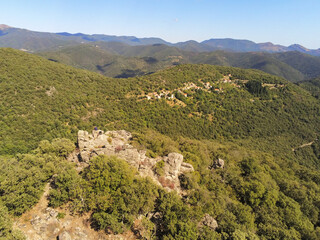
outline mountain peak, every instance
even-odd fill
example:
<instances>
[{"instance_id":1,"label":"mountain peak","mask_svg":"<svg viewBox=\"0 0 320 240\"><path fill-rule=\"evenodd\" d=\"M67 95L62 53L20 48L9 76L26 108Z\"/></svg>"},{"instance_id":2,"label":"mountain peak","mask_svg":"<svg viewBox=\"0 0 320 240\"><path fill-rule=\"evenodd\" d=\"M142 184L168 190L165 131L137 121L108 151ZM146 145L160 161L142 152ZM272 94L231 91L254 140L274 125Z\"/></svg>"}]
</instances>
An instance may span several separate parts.
<instances>
[{"instance_id":1,"label":"mountain peak","mask_svg":"<svg viewBox=\"0 0 320 240\"><path fill-rule=\"evenodd\" d=\"M308 51L310 50L298 44L292 44L294 45L290 45L288 48L291 50L299 51L306 52L304 51Z\"/></svg>"},{"instance_id":2,"label":"mountain peak","mask_svg":"<svg viewBox=\"0 0 320 240\"><path fill-rule=\"evenodd\" d=\"M0 24L0 30L4 30L9 28L13 28L9 26L4 24Z\"/></svg>"}]
</instances>

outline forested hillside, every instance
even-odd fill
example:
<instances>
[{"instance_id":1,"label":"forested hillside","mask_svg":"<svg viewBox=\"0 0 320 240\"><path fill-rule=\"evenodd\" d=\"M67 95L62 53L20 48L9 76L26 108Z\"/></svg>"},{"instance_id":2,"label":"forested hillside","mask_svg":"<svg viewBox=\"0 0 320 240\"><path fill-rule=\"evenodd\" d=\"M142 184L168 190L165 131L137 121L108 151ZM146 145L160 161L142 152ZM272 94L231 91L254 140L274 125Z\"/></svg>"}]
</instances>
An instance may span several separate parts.
<instances>
[{"instance_id":1,"label":"forested hillside","mask_svg":"<svg viewBox=\"0 0 320 240\"><path fill-rule=\"evenodd\" d=\"M198 53L189 51L184 51L178 48L161 44L137 46L130 46L122 43L108 42L93 42L95 43L85 44L62 48L57 51L49 51L36 53L51 60L56 61L76 67L82 68L101 73L106 76L113 77L131 77L149 74L167 67L188 63L205 64L237 67L262 70L267 73L283 77L292 82L298 82L311 79L320 75L320 58L297 52L270 53L254 52L247 52L243 53L220 51Z\"/></svg>"},{"instance_id":2,"label":"forested hillside","mask_svg":"<svg viewBox=\"0 0 320 240\"><path fill-rule=\"evenodd\" d=\"M299 86L305 89L310 92L311 92L312 95L318 99L320 98L320 79L319 77L308 81L298 83Z\"/></svg>"},{"instance_id":3,"label":"forested hillside","mask_svg":"<svg viewBox=\"0 0 320 240\"><path fill-rule=\"evenodd\" d=\"M39 55L47 58L52 61L63 63L71 66L97 72L109 77L123 78L139 76L149 74L168 67L187 62L186 60L182 58L179 50L164 45L156 46L139 46L133 47L119 43L99 43L97 44L86 44L63 48L58 51L36 53Z\"/></svg>"},{"instance_id":4,"label":"forested hillside","mask_svg":"<svg viewBox=\"0 0 320 240\"><path fill-rule=\"evenodd\" d=\"M193 40L189 40L184 42L172 43L166 41L160 38L152 37L147 37L141 38L133 36L119 36L100 34L69 33L67 32L54 33L46 32L40 32L24 29L12 27L4 24L0 24L0 47L10 47L18 49L23 49L30 52L44 51L52 49L58 49L64 46L74 46L81 43L95 43L102 42L107 44L114 43L124 44L128 46L164 45L174 47L182 50L194 52L210 52L220 50L230 52L253 52L276 53L295 51L313 56L320 56L320 49L308 49L298 44L294 44L289 46L285 46L274 44L270 42L262 43L258 43L248 40L234 39L230 38L216 39L210 39L200 42Z\"/></svg>"},{"instance_id":5,"label":"forested hillside","mask_svg":"<svg viewBox=\"0 0 320 240\"><path fill-rule=\"evenodd\" d=\"M5 239L22 239L20 232L12 231L11 217L19 216L33 206L41 196L45 183L53 181L49 200L52 207L63 206L76 214L91 214L90 220L95 228L108 232L121 233L135 229L135 220L142 216L143 237L153 239L319 239L320 148L318 139L320 127L320 103L310 92L284 79L256 70L246 70L238 68L187 64L169 68L150 75L132 78L108 78L92 72L77 69L30 54L11 49L0 49L0 167L0 229L5 229L0 234ZM74 149L78 130L91 130L95 126L103 130L124 129L133 132L132 144L140 149L146 149L149 156L164 156L171 152L178 152L183 155L186 162L192 164L196 171L181 176L180 181L185 193L182 197L173 192L167 192L146 179L138 177L127 163L118 159L100 156L93 160L87 168L79 172L65 159ZM199 224L206 213L217 220L218 227L214 229ZM214 167L218 158L225 160L224 168ZM147 218L150 212L159 214L157 219ZM161 175L161 164L156 170Z\"/></svg>"}]
</instances>

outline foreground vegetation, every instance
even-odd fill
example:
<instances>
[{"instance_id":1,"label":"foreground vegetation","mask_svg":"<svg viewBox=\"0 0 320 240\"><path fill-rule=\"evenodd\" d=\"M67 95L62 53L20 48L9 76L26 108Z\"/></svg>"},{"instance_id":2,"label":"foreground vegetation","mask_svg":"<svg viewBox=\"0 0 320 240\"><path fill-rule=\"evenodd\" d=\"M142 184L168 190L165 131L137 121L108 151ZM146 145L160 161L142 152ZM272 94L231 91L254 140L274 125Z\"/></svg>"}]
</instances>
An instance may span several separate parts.
<instances>
[{"instance_id":1,"label":"foreground vegetation","mask_svg":"<svg viewBox=\"0 0 320 240\"><path fill-rule=\"evenodd\" d=\"M37 149L30 154L25 154L14 157L1 157L1 196L2 208L1 217L8 221L8 213L18 216L34 205L40 197L46 182L55 174L49 199L51 207L66 206L75 213L79 214L90 211L92 215L91 220L95 228L104 229L108 232L121 233L130 229L139 229L139 234L148 239L155 237L162 239L247 239L319 239L319 221L319 172L292 162L286 162L267 153L248 149L232 143L221 143L214 141L200 141L181 138L178 142L161 135L151 132L134 137L134 141L151 146L150 150L154 155L173 150L183 153L187 161L195 166L195 172L181 177L182 185L187 194L182 198L173 193L167 193L153 184L151 180L137 176L135 171L124 161L113 157L100 156L92 160L90 166L78 174L72 164L66 162L65 156L74 149L74 144L68 139L56 139L51 143L43 140ZM206 212L217 219L219 226L216 231L197 225ZM225 169L215 169L211 167L217 157L223 157L227 163ZM3 237L9 237L17 232L11 232L9 223L2 223ZM155 221L146 217L149 212L158 212L161 217Z\"/></svg>"},{"instance_id":2,"label":"foreground vegetation","mask_svg":"<svg viewBox=\"0 0 320 240\"><path fill-rule=\"evenodd\" d=\"M76 214L91 212L91 220L94 228L116 233L139 229L139 237L165 239L319 239L320 185L319 171L320 149L319 141L320 109L319 101L307 91L283 79L257 71L205 65L182 65L145 77L122 79L111 79L86 71L78 70L28 54L9 49L0 49L0 127L0 238L13 239L20 234L12 230L9 216L19 216L37 203L47 182L52 179L52 188L49 199L52 207L65 206ZM165 155L173 151L182 153L186 161L194 166L195 172L180 177L185 194L182 198L173 193L167 193L153 184L150 180L139 177L124 161L111 157L101 156L92 160L89 167L78 173L72 164L65 161L68 154L74 150L78 129L90 130L94 125L102 129L127 129L134 133L133 145L139 148L147 148L149 156ZM214 231L198 224L206 212L217 220L219 227ZM175 99L146 99L148 93L161 93L166 91L175 94ZM214 169L212 163L219 158L225 159L225 169ZM183 89L186 85L192 83L198 87ZM148 217L156 212L160 214L158 219ZM203 84L208 83L214 88L206 89ZM308 142L314 142L304 147L299 147Z\"/></svg>"}]
</instances>

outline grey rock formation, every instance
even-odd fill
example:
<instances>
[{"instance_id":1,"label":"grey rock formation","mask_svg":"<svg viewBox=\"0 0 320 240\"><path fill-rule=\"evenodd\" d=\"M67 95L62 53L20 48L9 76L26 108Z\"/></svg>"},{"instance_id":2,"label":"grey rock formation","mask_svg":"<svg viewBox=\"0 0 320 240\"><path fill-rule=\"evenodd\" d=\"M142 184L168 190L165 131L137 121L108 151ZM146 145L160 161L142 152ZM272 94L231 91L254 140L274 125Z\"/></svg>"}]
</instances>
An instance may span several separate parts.
<instances>
[{"instance_id":1,"label":"grey rock formation","mask_svg":"<svg viewBox=\"0 0 320 240\"><path fill-rule=\"evenodd\" d=\"M200 226L206 226L213 230L216 230L214 229L218 228L218 224L216 220L208 214L205 214L205 215L201 221L200 224Z\"/></svg>"},{"instance_id":2,"label":"grey rock formation","mask_svg":"<svg viewBox=\"0 0 320 240\"><path fill-rule=\"evenodd\" d=\"M217 158L219 159L215 160L212 166L214 168L219 168L223 169L224 168L224 164L225 164L223 159Z\"/></svg>"},{"instance_id":3,"label":"grey rock formation","mask_svg":"<svg viewBox=\"0 0 320 240\"><path fill-rule=\"evenodd\" d=\"M50 218L56 218L58 216L58 212L52 208L48 207L46 210L48 220Z\"/></svg>"},{"instance_id":4,"label":"grey rock formation","mask_svg":"<svg viewBox=\"0 0 320 240\"><path fill-rule=\"evenodd\" d=\"M58 229L55 233L51 233L53 232L48 230L51 229L57 229L59 225L59 222L57 218L58 212L55 210L51 208L46 208L44 212L43 213L39 213L39 215L34 215L30 223L31 223L32 227L32 230L36 235L39 239L46 239L49 237L54 237L52 236L61 230Z\"/></svg>"},{"instance_id":5,"label":"grey rock formation","mask_svg":"<svg viewBox=\"0 0 320 240\"><path fill-rule=\"evenodd\" d=\"M141 176L152 178L156 183L170 190L175 190L180 192L180 188L179 175L183 173L194 171L193 166L190 164L183 162L183 156L178 153L170 153L167 157L152 158L146 157L146 151L136 150L129 142L132 137L131 133L124 130L116 131L110 131L104 132L100 130L94 130L91 134L85 131L80 130L78 133L79 158L81 162L89 163L90 159L98 155L114 155L124 160L137 169ZM164 161L163 176L159 176L154 172L154 168L157 162Z\"/></svg>"}]
</instances>

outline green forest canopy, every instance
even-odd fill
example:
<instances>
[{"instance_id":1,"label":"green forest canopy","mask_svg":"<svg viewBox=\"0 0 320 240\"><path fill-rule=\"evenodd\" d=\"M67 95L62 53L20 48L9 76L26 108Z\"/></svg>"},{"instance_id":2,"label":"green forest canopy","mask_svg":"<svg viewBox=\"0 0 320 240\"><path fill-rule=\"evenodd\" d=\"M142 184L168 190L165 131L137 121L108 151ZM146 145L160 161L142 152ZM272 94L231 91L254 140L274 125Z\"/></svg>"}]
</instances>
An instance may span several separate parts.
<instances>
[{"instance_id":1,"label":"green forest canopy","mask_svg":"<svg viewBox=\"0 0 320 240\"><path fill-rule=\"evenodd\" d=\"M9 238L18 233L10 230L10 222L1 222L8 214L19 216L37 202L45 184L53 175L57 173L50 196L50 204L55 207L66 204L76 213L91 211L93 222L98 229L119 232L132 228L134 219L140 214L155 211L161 213L161 225L155 229L155 222L144 219L145 236L156 236L161 239L319 239L319 183L319 142L315 141L312 145L292 152L292 148L317 139L319 132L319 101L308 92L286 80L255 70L246 70L235 68L204 65L182 65L139 78L119 79L107 78L97 74L72 68L12 49L0 49L0 151L1 155L0 185L0 229L6 229L3 236ZM65 158L73 149L78 129L90 130L94 125L102 129L126 129L134 132L133 143L140 147L146 147L151 155L164 155L171 151L181 152L187 161L194 166L196 172L184 176L184 185L187 195L183 198L156 188L150 180L138 178L124 161L106 157L97 157L83 173L78 174L71 164L66 164ZM202 88L185 90L187 97L176 100L147 100L143 94L166 91L175 92L184 87L187 82ZM205 212L217 219L219 226L216 232L198 225ZM225 169L211 169L213 161L220 157L226 161ZM108 180L113 173L122 178L114 182ZM202 87L208 81L214 88L207 90ZM97 182L101 178L106 185L98 188ZM220 81L230 74L231 83ZM82 194L86 202L78 202L78 194ZM119 205L109 205L117 201ZM140 189L149 189L146 193ZM129 195L137 198L128 199Z\"/></svg>"}]
</instances>

